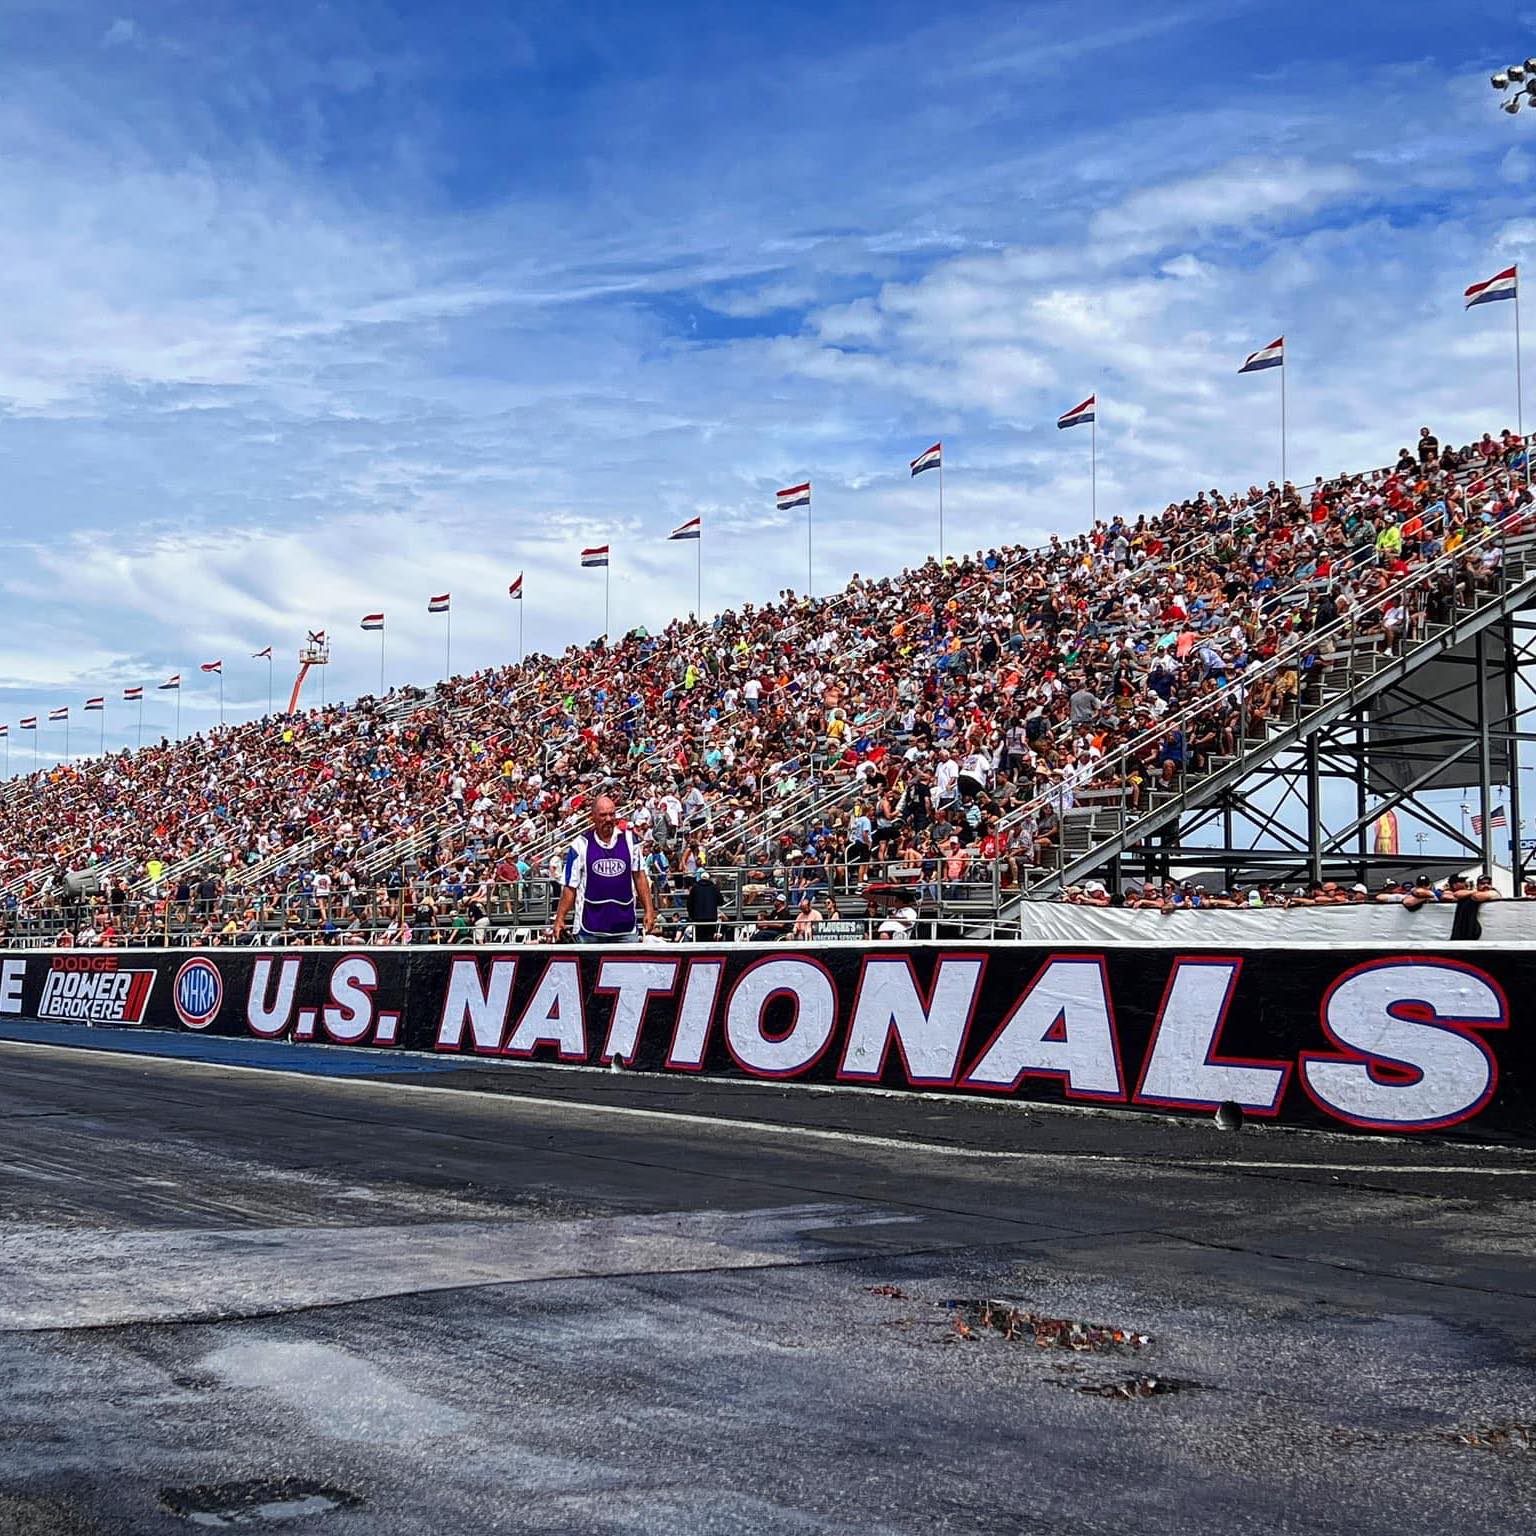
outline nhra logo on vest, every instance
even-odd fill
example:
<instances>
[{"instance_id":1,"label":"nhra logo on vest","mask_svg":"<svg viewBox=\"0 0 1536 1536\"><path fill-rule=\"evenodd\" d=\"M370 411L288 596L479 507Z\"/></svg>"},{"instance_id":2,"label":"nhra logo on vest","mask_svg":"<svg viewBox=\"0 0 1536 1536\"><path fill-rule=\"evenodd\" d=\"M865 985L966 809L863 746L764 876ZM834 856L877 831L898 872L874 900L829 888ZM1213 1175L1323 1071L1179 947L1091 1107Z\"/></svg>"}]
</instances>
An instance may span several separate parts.
<instances>
[{"instance_id":1,"label":"nhra logo on vest","mask_svg":"<svg viewBox=\"0 0 1536 1536\"><path fill-rule=\"evenodd\" d=\"M219 971L209 960L199 957L187 961L178 972L173 987L173 1003L179 1019L187 1028L198 1029L206 1027L217 1015L223 999L223 984Z\"/></svg>"},{"instance_id":2,"label":"nhra logo on vest","mask_svg":"<svg viewBox=\"0 0 1536 1536\"><path fill-rule=\"evenodd\" d=\"M626 871L627 867L625 861L617 857L607 856L592 860L590 866L591 872L602 878L616 878L622 876Z\"/></svg>"},{"instance_id":3,"label":"nhra logo on vest","mask_svg":"<svg viewBox=\"0 0 1536 1536\"><path fill-rule=\"evenodd\" d=\"M57 955L46 976L37 1012L38 1019L94 1023L140 1024L143 1019L156 974L153 969L129 969L120 967L115 955Z\"/></svg>"}]
</instances>

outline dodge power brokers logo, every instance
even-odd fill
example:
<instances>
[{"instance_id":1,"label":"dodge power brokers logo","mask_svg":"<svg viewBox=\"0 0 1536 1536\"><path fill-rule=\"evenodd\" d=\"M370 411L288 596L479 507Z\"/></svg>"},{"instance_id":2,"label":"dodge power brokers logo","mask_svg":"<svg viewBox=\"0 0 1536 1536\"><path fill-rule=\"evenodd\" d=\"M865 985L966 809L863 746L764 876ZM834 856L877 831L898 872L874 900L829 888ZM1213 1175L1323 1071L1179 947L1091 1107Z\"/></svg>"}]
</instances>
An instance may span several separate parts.
<instances>
[{"instance_id":1,"label":"dodge power brokers logo","mask_svg":"<svg viewBox=\"0 0 1536 1536\"><path fill-rule=\"evenodd\" d=\"M55 956L45 980L37 1017L42 1019L135 1024L142 1023L155 976L154 969L132 969L120 966L118 956L105 954L76 954Z\"/></svg>"}]
</instances>

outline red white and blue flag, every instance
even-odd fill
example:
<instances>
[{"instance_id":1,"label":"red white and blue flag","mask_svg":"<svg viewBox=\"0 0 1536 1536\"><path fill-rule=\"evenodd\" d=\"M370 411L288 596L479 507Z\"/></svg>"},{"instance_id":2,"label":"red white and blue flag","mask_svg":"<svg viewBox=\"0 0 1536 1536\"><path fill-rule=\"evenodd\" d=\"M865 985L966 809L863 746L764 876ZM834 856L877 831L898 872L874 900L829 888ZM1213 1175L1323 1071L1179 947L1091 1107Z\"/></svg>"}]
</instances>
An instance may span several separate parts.
<instances>
[{"instance_id":1,"label":"red white and blue flag","mask_svg":"<svg viewBox=\"0 0 1536 1536\"><path fill-rule=\"evenodd\" d=\"M217 660L212 662L201 664L200 670L204 673L211 673L222 674L222 660Z\"/></svg>"},{"instance_id":2,"label":"red white and blue flag","mask_svg":"<svg viewBox=\"0 0 1536 1536\"><path fill-rule=\"evenodd\" d=\"M37 717L34 716L30 717L23 717L19 722L19 728L23 730L36 730L37 726Z\"/></svg>"},{"instance_id":3,"label":"red white and blue flag","mask_svg":"<svg viewBox=\"0 0 1536 1536\"><path fill-rule=\"evenodd\" d=\"M701 516L695 516L673 530L668 537L669 541L688 540L699 540L701 536L701 529L702 523Z\"/></svg>"},{"instance_id":4,"label":"red white and blue flag","mask_svg":"<svg viewBox=\"0 0 1536 1536\"><path fill-rule=\"evenodd\" d=\"M1284 339L1283 335L1267 346L1250 355L1239 369L1239 374L1284 366Z\"/></svg>"},{"instance_id":5,"label":"red white and blue flag","mask_svg":"<svg viewBox=\"0 0 1536 1536\"><path fill-rule=\"evenodd\" d=\"M48 715L49 722L66 721L69 717L69 710L68 706L52 709Z\"/></svg>"},{"instance_id":6,"label":"red white and blue flag","mask_svg":"<svg viewBox=\"0 0 1536 1536\"><path fill-rule=\"evenodd\" d=\"M1087 399L1063 414L1058 419L1057 426L1059 430L1094 422L1096 418L1096 395L1090 395Z\"/></svg>"},{"instance_id":7,"label":"red white and blue flag","mask_svg":"<svg viewBox=\"0 0 1536 1536\"><path fill-rule=\"evenodd\" d=\"M811 482L805 483L780 490L776 495L776 505L778 510L787 510L801 506L809 506L811 502Z\"/></svg>"},{"instance_id":8,"label":"red white and blue flag","mask_svg":"<svg viewBox=\"0 0 1536 1536\"><path fill-rule=\"evenodd\" d=\"M509 584L508 593L510 599L520 601L523 597L523 574L521 573Z\"/></svg>"},{"instance_id":9,"label":"red white and blue flag","mask_svg":"<svg viewBox=\"0 0 1536 1536\"><path fill-rule=\"evenodd\" d=\"M158 686L158 691L179 690L181 683L181 674L175 674Z\"/></svg>"},{"instance_id":10,"label":"red white and blue flag","mask_svg":"<svg viewBox=\"0 0 1536 1536\"><path fill-rule=\"evenodd\" d=\"M910 474L915 476L927 470L942 467L942 443L935 443L932 447L922 453L910 463Z\"/></svg>"},{"instance_id":11,"label":"red white and blue flag","mask_svg":"<svg viewBox=\"0 0 1536 1536\"><path fill-rule=\"evenodd\" d=\"M133 686L124 688L123 696L126 701L142 700L144 691L142 686Z\"/></svg>"},{"instance_id":12,"label":"red white and blue flag","mask_svg":"<svg viewBox=\"0 0 1536 1536\"><path fill-rule=\"evenodd\" d=\"M273 656L273 649L270 644L257 652L252 654L252 659L266 659L271 660Z\"/></svg>"},{"instance_id":13,"label":"red white and blue flag","mask_svg":"<svg viewBox=\"0 0 1536 1536\"><path fill-rule=\"evenodd\" d=\"M1507 830L1508 824L1507 816L1503 805L1495 808L1488 818L1489 830ZM1481 836L1483 831L1483 817L1478 813L1474 813L1471 818L1472 830L1474 835Z\"/></svg>"},{"instance_id":14,"label":"red white and blue flag","mask_svg":"<svg viewBox=\"0 0 1536 1536\"><path fill-rule=\"evenodd\" d=\"M1502 300L1513 300L1517 298L1517 266L1512 266L1487 280L1470 286L1464 292L1465 307Z\"/></svg>"},{"instance_id":15,"label":"red white and blue flag","mask_svg":"<svg viewBox=\"0 0 1536 1536\"><path fill-rule=\"evenodd\" d=\"M0 724L0 738L8 737L9 731L9 724Z\"/></svg>"},{"instance_id":16,"label":"red white and blue flag","mask_svg":"<svg viewBox=\"0 0 1536 1536\"><path fill-rule=\"evenodd\" d=\"M429 613L449 612L450 606L450 594L446 593L436 596L430 597L427 605Z\"/></svg>"},{"instance_id":17,"label":"red white and blue flag","mask_svg":"<svg viewBox=\"0 0 1536 1536\"><path fill-rule=\"evenodd\" d=\"M600 568L609 566L609 545L582 549L580 563L582 568Z\"/></svg>"},{"instance_id":18,"label":"red white and blue flag","mask_svg":"<svg viewBox=\"0 0 1536 1536\"><path fill-rule=\"evenodd\" d=\"M364 631L381 631L385 628L384 614L380 612L363 616L360 622L360 628Z\"/></svg>"},{"instance_id":19,"label":"red white and blue flag","mask_svg":"<svg viewBox=\"0 0 1536 1536\"><path fill-rule=\"evenodd\" d=\"M83 707L85 711L104 711L104 697L94 697L86 700Z\"/></svg>"}]
</instances>

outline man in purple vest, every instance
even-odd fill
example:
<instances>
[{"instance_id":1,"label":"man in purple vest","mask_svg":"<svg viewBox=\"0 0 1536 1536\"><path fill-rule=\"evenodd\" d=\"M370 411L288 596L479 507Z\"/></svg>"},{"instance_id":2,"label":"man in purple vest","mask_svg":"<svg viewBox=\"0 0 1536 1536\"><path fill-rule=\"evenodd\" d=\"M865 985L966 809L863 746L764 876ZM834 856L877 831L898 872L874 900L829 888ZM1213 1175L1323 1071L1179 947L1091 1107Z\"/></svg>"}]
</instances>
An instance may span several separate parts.
<instances>
[{"instance_id":1,"label":"man in purple vest","mask_svg":"<svg viewBox=\"0 0 1536 1536\"><path fill-rule=\"evenodd\" d=\"M564 857L562 891L553 924L553 937L558 943L574 913L575 936L579 943L634 943L639 941L636 919L637 903L642 915L644 932L649 935L655 927L655 910L649 882L629 833L616 827L617 803L610 797L602 794L592 803L591 828L570 844Z\"/></svg>"}]
</instances>

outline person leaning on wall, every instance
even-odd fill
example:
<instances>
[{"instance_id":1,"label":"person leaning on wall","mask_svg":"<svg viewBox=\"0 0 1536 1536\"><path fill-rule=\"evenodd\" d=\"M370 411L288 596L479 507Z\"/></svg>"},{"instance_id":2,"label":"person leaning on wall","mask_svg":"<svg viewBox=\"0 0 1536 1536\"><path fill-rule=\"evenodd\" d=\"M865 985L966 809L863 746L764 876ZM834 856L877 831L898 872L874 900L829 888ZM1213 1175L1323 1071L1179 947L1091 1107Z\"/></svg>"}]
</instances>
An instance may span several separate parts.
<instances>
[{"instance_id":1,"label":"person leaning on wall","mask_svg":"<svg viewBox=\"0 0 1536 1536\"><path fill-rule=\"evenodd\" d=\"M1491 875L1478 875L1474 886L1461 875L1450 876L1443 890L1436 889L1426 876L1417 876L1412 887L1401 903L1406 911L1415 911L1426 904L1449 902L1455 906L1450 938L1455 941L1481 939L1482 932L1479 910L1487 902L1500 899L1500 893L1494 888Z\"/></svg>"}]
</instances>

